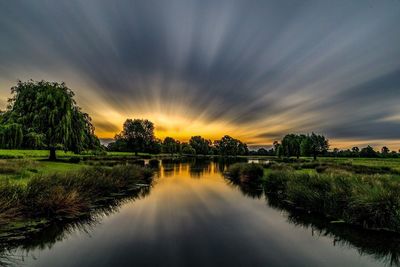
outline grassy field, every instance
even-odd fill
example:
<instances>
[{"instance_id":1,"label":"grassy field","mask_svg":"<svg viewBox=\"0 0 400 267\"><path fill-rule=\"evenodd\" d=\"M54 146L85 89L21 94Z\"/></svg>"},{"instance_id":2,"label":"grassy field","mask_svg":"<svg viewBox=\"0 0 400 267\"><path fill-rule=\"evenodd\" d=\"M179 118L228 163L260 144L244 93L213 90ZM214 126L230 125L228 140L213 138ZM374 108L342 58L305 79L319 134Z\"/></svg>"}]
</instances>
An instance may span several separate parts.
<instances>
[{"instance_id":1,"label":"grassy field","mask_svg":"<svg viewBox=\"0 0 400 267\"><path fill-rule=\"evenodd\" d=\"M59 173L69 171L78 170L87 166L83 164L76 164L60 162L52 162L36 160L28 159L12 159L6 160L2 159L4 160L0 160L0 180L3 181L7 180L13 183L26 184L30 179L32 177L36 175L46 175L54 173Z\"/></svg>"},{"instance_id":2,"label":"grassy field","mask_svg":"<svg viewBox=\"0 0 400 267\"><path fill-rule=\"evenodd\" d=\"M363 166L372 167L387 167L396 170L400 172L400 158L345 158L325 157L318 157L316 161L323 163L328 163L347 164ZM275 160L278 158L271 156L254 156L253 159L257 159L261 161L271 160ZM300 157L300 160L311 161L314 159L311 157Z\"/></svg>"},{"instance_id":3,"label":"grassy field","mask_svg":"<svg viewBox=\"0 0 400 267\"><path fill-rule=\"evenodd\" d=\"M400 171L400 158L338 158L327 157L323 158L319 158L318 160L322 162L326 162L326 161L344 164L348 163L349 164L355 165L359 165L371 167L387 167Z\"/></svg>"},{"instance_id":4,"label":"grassy field","mask_svg":"<svg viewBox=\"0 0 400 267\"><path fill-rule=\"evenodd\" d=\"M45 158L49 156L49 151L47 150L24 150L4 149L0 149L0 158ZM71 152L57 151L57 156L60 157L70 157L75 155Z\"/></svg>"},{"instance_id":5,"label":"grassy field","mask_svg":"<svg viewBox=\"0 0 400 267\"><path fill-rule=\"evenodd\" d=\"M57 150L57 158L62 161L54 162L46 161L49 155L49 151L45 150L16 150L0 149L0 182L8 181L19 184L25 184L33 177L39 175L46 175L56 173L60 173L68 171L78 170L90 166L90 161L81 160L80 163L69 163L68 159L72 157L80 157L81 159L91 157L96 157L110 159L116 158L118 159L128 157L134 157L134 153L128 152L105 152L101 156L90 152L77 155L71 152L65 152L61 150ZM149 156L149 154L139 152L138 157Z\"/></svg>"}]
</instances>

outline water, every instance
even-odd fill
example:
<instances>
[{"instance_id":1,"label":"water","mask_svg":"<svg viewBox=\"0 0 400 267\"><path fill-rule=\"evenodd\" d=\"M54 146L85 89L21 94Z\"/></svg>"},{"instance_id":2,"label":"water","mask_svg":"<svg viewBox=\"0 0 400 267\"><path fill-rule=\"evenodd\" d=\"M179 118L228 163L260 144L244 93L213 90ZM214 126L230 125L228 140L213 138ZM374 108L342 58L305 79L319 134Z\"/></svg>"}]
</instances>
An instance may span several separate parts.
<instances>
[{"instance_id":1,"label":"water","mask_svg":"<svg viewBox=\"0 0 400 267\"><path fill-rule=\"evenodd\" d=\"M396 245L392 239L386 239L348 228L335 228L329 223L326 229L324 222L291 214L269 204L262 190L237 186L229 183L221 174L222 165L210 162L166 164L161 166L150 192L138 199L128 201L106 215L99 215L90 221L48 230L39 239L29 241L7 252L8 261L18 265L31 266L378 266L387 265L397 257Z\"/></svg>"}]
</instances>

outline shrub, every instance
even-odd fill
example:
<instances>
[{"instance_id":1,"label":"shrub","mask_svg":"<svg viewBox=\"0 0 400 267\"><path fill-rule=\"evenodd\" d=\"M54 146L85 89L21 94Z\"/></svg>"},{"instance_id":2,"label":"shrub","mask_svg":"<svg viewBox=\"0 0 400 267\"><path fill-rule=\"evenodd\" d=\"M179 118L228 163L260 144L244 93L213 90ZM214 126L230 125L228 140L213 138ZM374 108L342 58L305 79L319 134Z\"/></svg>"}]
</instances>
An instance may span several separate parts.
<instances>
[{"instance_id":1,"label":"shrub","mask_svg":"<svg viewBox=\"0 0 400 267\"><path fill-rule=\"evenodd\" d=\"M266 181L265 182L265 188L268 193L270 193L281 194L285 192L287 187L287 182L290 178L290 172L276 171L272 171L267 177Z\"/></svg>"},{"instance_id":2,"label":"shrub","mask_svg":"<svg viewBox=\"0 0 400 267\"><path fill-rule=\"evenodd\" d=\"M272 164L271 167L272 170L276 170L287 171L293 170L292 166L288 165L289 164L279 163L274 163L276 164Z\"/></svg>"},{"instance_id":3,"label":"shrub","mask_svg":"<svg viewBox=\"0 0 400 267\"><path fill-rule=\"evenodd\" d=\"M228 169L228 176L232 178L234 180L239 181L244 183L253 182L259 181L263 176L264 172L262 165L253 163L237 163L230 165Z\"/></svg>"},{"instance_id":4,"label":"shrub","mask_svg":"<svg viewBox=\"0 0 400 267\"><path fill-rule=\"evenodd\" d=\"M81 158L77 156L72 156L74 157L70 157L68 161L71 163L80 163L81 159Z\"/></svg>"},{"instance_id":5,"label":"shrub","mask_svg":"<svg viewBox=\"0 0 400 267\"><path fill-rule=\"evenodd\" d=\"M242 166L245 163L235 163L229 166L227 171L230 178L234 180L239 180L240 176L240 174Z\"/></svg>"}]
</instances>

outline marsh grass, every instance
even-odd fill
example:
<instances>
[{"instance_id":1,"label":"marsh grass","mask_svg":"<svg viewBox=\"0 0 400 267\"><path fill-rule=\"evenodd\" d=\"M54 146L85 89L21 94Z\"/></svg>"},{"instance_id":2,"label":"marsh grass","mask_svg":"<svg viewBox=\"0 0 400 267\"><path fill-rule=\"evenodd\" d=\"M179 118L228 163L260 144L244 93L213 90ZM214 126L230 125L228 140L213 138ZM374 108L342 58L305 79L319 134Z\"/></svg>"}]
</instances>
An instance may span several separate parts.
<instances>
[{"instance_id":1,"label":"marsh grass","mask_svg":"<svg viewBox=\"0 0 400 267\"><path fill-rule=\"evenodd\" d=\"M361 162L357 161L356 160L354 164L352 161L328 161L326 159L318 161L303 161L305 160L295 161L272 160L267 164L262 165L265 168L269 168L273 170L310 170L312 169L319 173L323 173L328 169L332 172L346 172L356 174L365 174L369 175L380 174L385 174L400 175L400 169L397 167L400 166L400 162L399 160L395 166L395 162L389 161L392 164L383 164L386 162L381 161L383 165L372 165L371 162L366 162L370 165L362 165Z\"/></svg>"},{"instance_id":2,"label":"marsh grass","mask_svg":"<svg viewBox=\"0 0 400 267\"><path fill-rule=\"evenodd\" d=\"M78 172L74 171L63 173L55 173L47 175L38 175L32 178L24 185L7 182L3 182L0 186L0 223L6 224L14 220L25 220L43 218L51 220L55 219L59 220L68 219L81 216L92 209L96 205L107 197L111 197L115 194L129 194L129 192L138 188L140 184L151 184L152 171L148 169L133 165L127 165L125 166L116 166L112 168L99 167L85 168Z\"/></svg>"},{"instance_id":3,"label":"marsh grass","mask_svg":"<svg viewBox=\"0 0 400 267\"><path fill-rule=\"evenodd\" d=\"M303 209L307 211L320 214L332 219L373 229L382 229L400 232L400 185L398 181L391 176L383 175L360 175L344 173L324 173L311 175L304 173L299 173L288 171L273 171L265 178L265 188L268 193L274 195L289 206L298 209Z\"/></svg>"},{"instance_id":4,"label":"marsh grass","mask_svg":"<svg viewBox=\"0 0 400 267\"><path fill-rule=\"evenodd\" d=\"M0 226L5 224L16 217L19 217L21 214L20 196L23 194L21 186L16 185L8 183L7 181L0 184Z\"/></svg>"},{"instance_id":5,"label":"marsh grass","mask_svg":"<svg viewBox=\"0 0 400 267\"><path fill-rule=\"evenodd\" d=\"M237 181L243 183L255 183L260 181L264 174L264 170L261 164L251 163L235 163L231 165L230 165L227 170L227 177L231 178L232 180Z\"/></svg>"},{"instance_id":6,"label":"marsh grass","mask_svg":"<svg viewBox=\"0 0 400 267\"><path fill-rule=\"evenodd\" d=\"M361 255L370 255L387 266L399 266L400 262L400 234L389 231L380 231L383 229L372 229L368 226L361 227L352 221L348 221L336 218L328 214L341 214L341 210L347 207L347 203L352 203L354 207L358 207L360 203L355 206L354 202L357 197L352 195L353 187L353 183L365 182L367 188L374 184L369 178L365 181L361 178L351 178L341 175L333 177L335 181L331 182L329 178L325 177L319 181L312 181L310 175L292 170L286 170L285 175L281 175L282 171L275 171L268 169L264 169L266 179L264 189L265 195L260 189L260 184L254 183L242 183L229 179L228 184L238 187L243 194L252 198L262 198L264 195L269 206L279 210L286 214L289 222L297 226L311 230L312 235L331 237L334 246L338 245L346 248L350 246L355 247ZM311 213L309 208L300 207L300 201L304 207L307 203L312 202L315 210ZM302 183L301 187L289 182L290 180L301 177L297 183ZM330 198L336 200L333 202L317 203L325 198ZM285 196L289 190L296 198L292 197L290 202ZM373 198L368 191L365 191L366 196ZM363 200L362 203L371 203L371 200ZM378 199L378 203L388 203L386 200L382 201ZM385 182L391 178L386 176L383 180ZM375 207L373 208L379 211L382 207ZM378 222L387 225L391 222ZM363 216L364 213L360 214L357 210L356 214ZM366 210L369 212L372 206ZM299 201L298 204L292 201ZM362 206L362 210L367 209ZM328 171L323 175L327 175ZM352 210L348 212L356 212ZM347 174L347 172L341 172Z\"/></svg>"},{"instance_id":7,"label":"marsh grass","mask_svg":"<svg viewBox=\"0 0 400 267\"><path fill-rule=\"evenodd\" d=\"M18 160L0 160L0 175L13 175L20 174L29 168L34 169L37 165L35 161L25 159L22 159Z\"/></svg>"}]
</instances>

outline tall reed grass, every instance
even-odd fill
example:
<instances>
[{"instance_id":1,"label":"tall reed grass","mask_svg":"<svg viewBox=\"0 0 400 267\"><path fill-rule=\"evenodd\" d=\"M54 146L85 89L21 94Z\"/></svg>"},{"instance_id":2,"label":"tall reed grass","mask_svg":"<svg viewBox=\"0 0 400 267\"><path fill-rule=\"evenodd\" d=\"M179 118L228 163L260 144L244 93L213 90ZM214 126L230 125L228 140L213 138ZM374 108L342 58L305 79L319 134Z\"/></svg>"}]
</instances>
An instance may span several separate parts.
<instances>
[{"instance_id":1,"label":"tall reed grass","mask_svg":"<svg viewBox=\"0 0 400 267\"><path fill-rule=\"evenodd\" d=\"M263 165L252 163L235 163L231 165L230 165L227 170L227 177L237 182L246 183L256 183L261 181L259 180L263 177L264 173L264 170L262 166Z\"/></svg>"},{"instance_id":2,"label":"tall reed grass","mask_svg":"<svg viewBox=\"0 0 400 267\"><path fill-rule=\"evenodd\" d=\"M136 189L142 184L150 184L152 175L153 174L151 170L134 165L127 165L125 166L116 166L111 168L101 167L93 167L71 172L36 176L29 180L28 185L18 185L8 182L3 182L0 186L0 224L6 224L16 219L36 219L38 218L57 219L71 218L80 216L86 212L90 211L93 206L107 197L111 197L115 194L123 194Z\"/></svg>"},{"instance_id":3,"label":"tall reed grass","mask_svg":"<svg viewBox=\"0 0 400 267\"><path fill-rule=\"evenodd\" d=\"M265 189L268 194L273 194L282 201L293 207L304 209L311 212L318 213L335 220L341 220L346 223L359 225L365 228L382 229L390 230L400 232L400 183L393 177L386 175L360 175L345 173L329 173L313 174L298 173L291 171L273 171L265 178Z\"/></svg>"}]
</instances>

